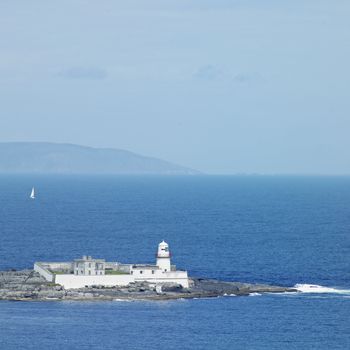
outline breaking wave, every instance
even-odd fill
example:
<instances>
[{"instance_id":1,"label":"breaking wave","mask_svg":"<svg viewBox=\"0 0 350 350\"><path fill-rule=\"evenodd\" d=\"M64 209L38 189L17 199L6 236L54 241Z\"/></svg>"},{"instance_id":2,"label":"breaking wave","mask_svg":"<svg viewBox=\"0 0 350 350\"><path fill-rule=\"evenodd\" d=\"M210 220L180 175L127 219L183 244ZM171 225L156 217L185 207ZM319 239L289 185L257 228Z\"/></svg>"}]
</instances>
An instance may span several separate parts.
<instances>
[{"instance_id":1,"label":"breaking wave","mask_svg":"<svg viewBox=\"0 0 350 350\"><path fill-rule=\"evenodd\" d=\"M349 294L350 296L350 289L340 289L311 284L297 284L293 287L296 289L300 292L305 293L310 293L319 294L323 293L332 294Z\"/></svg>"}]
</instances>

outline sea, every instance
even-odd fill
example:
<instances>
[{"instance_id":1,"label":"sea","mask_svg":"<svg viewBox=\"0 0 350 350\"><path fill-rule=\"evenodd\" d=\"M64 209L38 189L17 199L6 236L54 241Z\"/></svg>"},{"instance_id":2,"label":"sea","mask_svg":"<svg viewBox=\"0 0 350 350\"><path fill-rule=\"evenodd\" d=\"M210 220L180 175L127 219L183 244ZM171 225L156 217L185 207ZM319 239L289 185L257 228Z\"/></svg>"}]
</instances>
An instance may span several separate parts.
<instances>
[{"instance_id":1,"label":"sea","mask_svg":"<svg viewBox=\"0 0 350 350\"><path fill-rule=\"evenodd\" d=\"M108 350L123 349L143 350L148 349L253 349L318 349L350 349L350 177L276 176L95 176L1 175L0 180L0 270L32 268L35 261L70 261L83 255L128 263L154 263L158 243L163 239L169 243L173 261L179 269L187 269L190 276L297 287L300 292L243 296L226 296L217 298L165 301L68 302L64 301L36 302L18 302L0 301L0 349L104 349ZM34 185L36 192L36 200L28 198Z\"/></svg>"}]
</instances>

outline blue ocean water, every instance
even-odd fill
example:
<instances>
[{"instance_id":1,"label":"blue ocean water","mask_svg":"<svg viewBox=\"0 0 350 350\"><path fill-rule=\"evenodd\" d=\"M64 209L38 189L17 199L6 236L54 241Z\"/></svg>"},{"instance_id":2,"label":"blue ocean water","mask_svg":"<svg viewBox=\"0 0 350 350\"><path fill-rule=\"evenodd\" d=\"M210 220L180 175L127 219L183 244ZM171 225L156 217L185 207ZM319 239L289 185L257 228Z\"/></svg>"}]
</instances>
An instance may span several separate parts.
<instances>
[{"instance_id":1,"label":"blue ocean water","mask_svg":"<svg viewBox=\"0 0 350 350\"><path fill-rule=\"evenodd\" d=\"M260 282L290 286L297 284L312 284L333 288L331 292L288 294L162 302L96 302L90 303L68 302L0 302L0 349L158 349L277 349L345 349L350 347L350 177L204 176L183 177L61 176L28 176L0 176L0 269L32 267L34 261L54 261L71 260L84 254L124 262L153 262L158 241L165 239L170 245L174 262L178 267L187 269L190 275L249 282ZM37 200L29 200L31 186L36 186Z\"/></svg>"}]
</instances>

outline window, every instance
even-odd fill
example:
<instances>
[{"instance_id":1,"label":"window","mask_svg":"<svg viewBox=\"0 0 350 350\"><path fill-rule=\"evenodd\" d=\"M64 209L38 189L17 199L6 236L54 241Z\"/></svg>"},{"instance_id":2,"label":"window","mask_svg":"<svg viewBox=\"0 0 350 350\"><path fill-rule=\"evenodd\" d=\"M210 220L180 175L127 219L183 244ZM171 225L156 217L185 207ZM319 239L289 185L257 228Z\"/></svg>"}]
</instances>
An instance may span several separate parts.
<instances>
[{"instance_id":1,"label":"window","mask_svg":"<svg viewBox=\"0 0 350 350\"><path fill-rule=\"evenodd\" d=\"M152 274L156 273L154 272L156 271L152 270Z\"/></svg>"},{"instance_id":2,"label":"window","mask_svg":"<svg viewBox=\"0 0 350 350\"><path fill-rule=\"evenodd\" d=\"M89 268L91 268L91 263L89 263Z\"/></svg>"},{"instance_id":3,"label":"window","mask_svg":"<svg viewBox=\"0 0 350 350\"><path fill-rule=\"evenodd\" d=\"M91 271L90 270L88 271L89 275L91 275Z\"/></svg>"}]
</instances>

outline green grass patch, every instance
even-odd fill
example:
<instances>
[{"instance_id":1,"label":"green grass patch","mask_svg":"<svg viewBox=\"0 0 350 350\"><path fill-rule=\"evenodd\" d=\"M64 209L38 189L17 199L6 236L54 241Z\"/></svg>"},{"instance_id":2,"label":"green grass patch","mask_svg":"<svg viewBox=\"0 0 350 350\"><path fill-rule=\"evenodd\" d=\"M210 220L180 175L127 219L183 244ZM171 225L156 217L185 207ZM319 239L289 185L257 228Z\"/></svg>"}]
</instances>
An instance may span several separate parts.
<instances>
[{"instance_id":1,"label":"green grass patch","mask_svg":"<svg viewBox=\"0 0 350 350\"><path fill-rule=\"evenodd\" d=\"M53 287L59 286L61 285L51 282L50 282L46 284L48 285L46 286Z\"/></svg>"},{"instance_id":2,"label":"green grass patch","mask_svg":"<svg viewBox=\"0 0 350 350\"><path fill-rule=\"evenodd\" d=\"M51 270L50 272L57 275L66 274L73 274L71 272L65 271L53 271Z\"/></svg>"},{"instance_id":3,"label":"green grass patch","mask_svg":"<svg viewBox=\"0 0 350 350\"><path fill-rule=\"evenodd\" d=\"M128 273L120 271L114 270L105 270L105 274L108 275L128 275Z\"/></svg>"}]
</instances>

